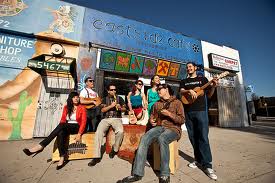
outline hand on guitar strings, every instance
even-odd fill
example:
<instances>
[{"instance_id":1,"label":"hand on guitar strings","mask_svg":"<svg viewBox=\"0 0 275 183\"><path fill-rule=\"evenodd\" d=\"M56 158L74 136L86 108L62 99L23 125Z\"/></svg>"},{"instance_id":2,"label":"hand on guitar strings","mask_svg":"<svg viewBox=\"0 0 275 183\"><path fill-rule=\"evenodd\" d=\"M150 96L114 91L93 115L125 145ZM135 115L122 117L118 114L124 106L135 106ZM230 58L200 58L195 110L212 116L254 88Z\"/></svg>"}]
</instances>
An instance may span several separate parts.
<instances>
[{"instance_id":1,"label":"hand on guitar strings","mask_svg":"<svg viewBox=\"0 0 275 183\"><path fill-rule=\"evenodd\" d=\"M213 78L212 81L211 85L212 87L216 87L218 82L218 78Z\"/></svg>"},{"instance_id":2,"label":"hand on guitar strings","mask_svg":"<svg viewBox=\"0 0 275 183\"><path fill-rule=\"evenodd\" d=\"M196 92L194 90L190 89L189 92L192 98L192 99L196 99L198 97Z\"/></svg>"}]
</instances>

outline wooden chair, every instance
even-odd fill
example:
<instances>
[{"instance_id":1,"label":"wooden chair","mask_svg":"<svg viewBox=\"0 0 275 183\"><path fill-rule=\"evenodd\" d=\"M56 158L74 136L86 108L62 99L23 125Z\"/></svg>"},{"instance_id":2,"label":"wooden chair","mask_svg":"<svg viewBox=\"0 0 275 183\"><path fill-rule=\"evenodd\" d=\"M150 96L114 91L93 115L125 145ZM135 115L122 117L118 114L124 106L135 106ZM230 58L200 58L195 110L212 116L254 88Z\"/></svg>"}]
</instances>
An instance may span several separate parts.
<instances>
[{"instance_id":1,"label":"wooden chair","mask_svg":"<svg viewBox=\"0 0 275 183\"><path fill-rule=\"evenodd\" d=\"M179 160L178 145L178 141L173 141L173 142L169 144L170 158L169 166L171 175L172 174L175 174L176 170L179 166ZM156 170L160 170L160 151L159 144L156 142L154 142L153 145L153 169Z\"/></svg>"},{"instance_id":2,"label":"wooden chair","mask_svg":"<svg viewBox=\"0 0 275 183\"><path fill-rule=\"evenodd\" d=\"M76 134L72 135L69 136L68 141L68 149L67 153L68 157L68 160L85 159L89 158L93 158L95 154L95 133L93 132L88 132L90 133L83 134L82 137L82 143L78 144L75 143L75 140ZM52 157L52 161L59 161L60 157L59 156L59 152L57 148L57 143L55 139Z\"/></svg>"}]
</instances>

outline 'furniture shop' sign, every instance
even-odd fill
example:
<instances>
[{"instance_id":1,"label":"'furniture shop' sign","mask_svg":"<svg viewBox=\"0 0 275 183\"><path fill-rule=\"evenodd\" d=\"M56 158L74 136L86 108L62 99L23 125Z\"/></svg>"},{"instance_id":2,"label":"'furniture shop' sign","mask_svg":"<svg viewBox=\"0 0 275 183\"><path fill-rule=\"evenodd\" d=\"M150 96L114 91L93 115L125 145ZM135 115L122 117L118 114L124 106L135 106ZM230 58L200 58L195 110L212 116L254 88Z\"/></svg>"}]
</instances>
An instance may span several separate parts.
<instances>
[{"instance_id":1,"label":"'furniture shop' sign","mask_svg":"<svg viewBox=\"0 0 275 183\"><path fill-rule=\"evenodd\" d=\"M84 17L83 29L81 42L85 43L92 42L90 43L123 50L151 56L167 60L173 60L187 62L191 61L202 65L202 53L200 41L183 35L174 33L163 29L146 24L131 20L121 17L105 13L91 9L86 9Z\"/></svg>"}]
</instances>

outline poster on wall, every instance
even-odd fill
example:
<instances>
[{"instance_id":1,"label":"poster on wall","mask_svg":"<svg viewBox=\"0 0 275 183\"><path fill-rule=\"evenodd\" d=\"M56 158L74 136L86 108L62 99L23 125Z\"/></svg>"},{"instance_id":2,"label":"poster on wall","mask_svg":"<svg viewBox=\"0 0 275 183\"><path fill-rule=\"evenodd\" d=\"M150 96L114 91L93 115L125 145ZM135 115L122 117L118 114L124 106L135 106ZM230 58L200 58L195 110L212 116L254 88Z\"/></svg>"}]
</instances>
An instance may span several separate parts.
<instances>
[{"instance_id":1,"label":"poster on wall","mask_svg":"<svg viewBox=\"0 0 275 183\"><path fill-rule=\"evenodd\" d=\"M169 61L161 60L159 60L158 63L156 75L163 76L167 76L168 74L170 63Z\"/></svg>"},{"instance_id":2,"label":"poster on wall","mask_svg":"<svg viewBox=\"0 0 275 183\"><path fill-rule=\"evenodd\" d=\"M59 39L64 39L69 40L80 41L80 39L85 8L67 3L59 1L53 0L10 0L8 1L0 1L0 28L5 29L26 33L34 34L49 37L53 37ZM36 22L32 24L29 22Z\"/></svg>"},{"instance_id":3,"label":"poster on wall","mask_svg":"<svg viewBox=\"0 0 275 183\"><path fill-rule=\"evenodd\" d=\"M168 74L168 77L176 77L174 78L178 77L178 74L180 70L180 64L176 63L171 63L170 66Z\"/></svg>"},{"instance_id":4,"label":"poster on wall","mask_svg":"<svg viewBox=\"0 0 275 183\"><path fill-rule=\"evenodd\" d=\"M116 59L117 57L116 56L117 52L109 50L102 49L101 52L100 63L99 68L104 69L110 70L114 70Z\"/></svg>"},{"instance_id":5,"label":"poster on wall","mask_svg":"<svg viewBox=\"0 0 275 183\"><path fill-rule=\"evenodd\" d=\"M130 73L135 73L139 74L142 73L144 62L144 57L134 55L133 54L131 58L130 69Z\"/></svg>"},{"instance_id":6,"label":"poster on wall","mask_svg":"<svg viewBox=\"0 0 275 183\"><path fill-rule=\"evenodd\" d=\"M117 71L122 71L127 72L129 71L131 56L132 55L128 53L118 52L117 53L117 59L115 67L116 72Z\"/></svg>"},{"instance_id":7,"label":"poster on wall","mask_svg":"<svg viewBox=\"0 0 275 183\"><path fill-rule=\"evenodd\" d=\"M143 72L144 75L148 75L151 76L155 75L157 66L157 60L148 58L145 58Z\"/></svg>"},{"instance_id":8,"label":"poster on wall","mask_svg":"<svg viewBox=\"0 0 275 183\"><path fill-rule=\"evenodd\" d=\"M97 58L97 49L95 48L87 49L89 48L80 47L79 50L79 52L77 64L77 72L78 90L81 91L85 86L85 79L88 77L95 79L96 66Z\"/></svg>"}]
</instances>

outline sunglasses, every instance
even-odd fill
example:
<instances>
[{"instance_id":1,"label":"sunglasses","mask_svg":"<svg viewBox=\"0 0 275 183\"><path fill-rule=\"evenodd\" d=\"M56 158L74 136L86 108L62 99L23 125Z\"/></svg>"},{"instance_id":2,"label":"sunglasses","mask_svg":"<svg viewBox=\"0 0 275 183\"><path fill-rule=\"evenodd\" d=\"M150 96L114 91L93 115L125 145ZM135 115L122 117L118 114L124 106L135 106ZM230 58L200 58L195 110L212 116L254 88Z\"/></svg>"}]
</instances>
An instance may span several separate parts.
<instances>
[{"instance_id":1,"label":"sunglasses","mask_svg":"<svg viewBox=\"0 0 275 183\"><path fill-rule=\"evenodd\" d=\"M141 83L136 84L142 86L144 85Z\"/></svg>"},{"instance_id":2,"label":"sunglasses","mask_svg":"<svg viewBox=\"0 0 275 183\"><path fill-rule=\"evenodd\" d=\"M90 82L94 82L94 80L87 80Z\"/></svg>"},{"instance_id":3,"label":"sunglasses","mask_svg":"<svg viewBox=\"0 0 275 183\"><path fill-rule=\"evenodd\" d=\"M116 91L116 89L111 89L108 91Z\"/></svg>"}]
</instances>

